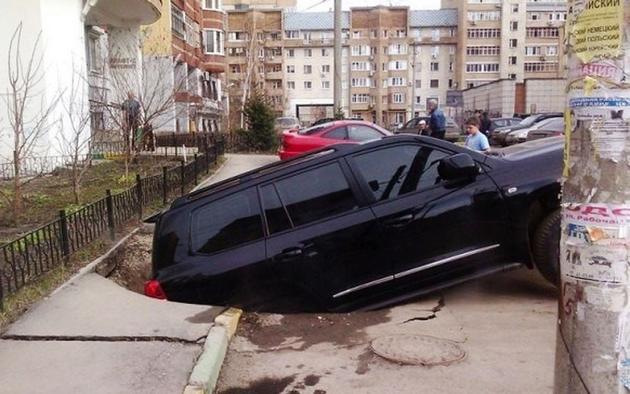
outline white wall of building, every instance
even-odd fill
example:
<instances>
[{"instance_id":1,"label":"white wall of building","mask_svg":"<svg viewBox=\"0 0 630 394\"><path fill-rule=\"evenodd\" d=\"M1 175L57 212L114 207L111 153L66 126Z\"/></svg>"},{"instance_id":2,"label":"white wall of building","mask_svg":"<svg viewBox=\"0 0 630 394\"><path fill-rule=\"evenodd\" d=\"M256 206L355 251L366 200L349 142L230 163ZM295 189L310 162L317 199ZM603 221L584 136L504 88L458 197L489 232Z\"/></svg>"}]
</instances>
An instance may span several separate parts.
<instances>
[{"instance_id":1,"label":"white wall of building","mask_svg":"<svg viewBox=\"0 0 630 394\"><path fill-rule=\"evenodd\" d=\"M556 79L529 79L525 80L526 88L526 111L530 113L553 112L564 112L566 103L566 95L565 91L567 80L561 77Z\"/></svg>"},{"instance_id":2,"label":"white wall of building","mask_svg":"<svg viewBox=\"0 0 630 394\"><path fill-rule=\"evenodd\" d=\"M512 117L514 112L515 96L515 90L516 82L513 80L500 80L463 90L464 109L467 113L479 109L488 111L491 117Z\"/></svg>"}]
</instances>

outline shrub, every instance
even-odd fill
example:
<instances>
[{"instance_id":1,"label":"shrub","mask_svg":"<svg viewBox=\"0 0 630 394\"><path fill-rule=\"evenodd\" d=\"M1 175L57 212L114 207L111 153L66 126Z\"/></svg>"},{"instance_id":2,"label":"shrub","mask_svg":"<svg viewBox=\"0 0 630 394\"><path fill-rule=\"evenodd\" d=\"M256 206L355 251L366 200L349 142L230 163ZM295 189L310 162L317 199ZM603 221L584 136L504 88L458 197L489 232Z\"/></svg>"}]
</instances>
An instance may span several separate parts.
<instances>
[{"instance_id":1,"label":"shrub","mask_svg":"<svg viewBox=\"0 0 630 394\"><path fill-rule=\"evenodd\" d=\"M274 129L275 116L273 112L272 108L263 95L259 93L255 93L247 100L244 110L244 114L247 125L247 130L237 131L241 136L245 145L251 149L263 151L267 151L271 150L277 146L277 136Z\"/></svg>"}]
</instances>

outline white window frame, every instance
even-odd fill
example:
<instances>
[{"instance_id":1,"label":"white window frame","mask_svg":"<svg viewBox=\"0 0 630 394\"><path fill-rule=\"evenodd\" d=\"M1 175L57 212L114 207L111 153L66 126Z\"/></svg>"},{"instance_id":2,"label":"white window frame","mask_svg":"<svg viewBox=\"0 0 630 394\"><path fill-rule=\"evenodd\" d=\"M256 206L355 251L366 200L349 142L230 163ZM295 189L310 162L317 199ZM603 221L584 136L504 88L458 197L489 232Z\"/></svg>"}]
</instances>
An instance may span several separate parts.
<instances>
[{"instance_id":1,"label":"white window frame","mask_svg":"<svg viewBox=\"0 0 630 394\"><path fill-rule=\"evenodd\" d=\"M202 3L202 8L205 10L212 10L223 11L222 6L222 0L203 0Z\"/></svg>"},{"instance_id":2,"label":"white window frame","mask_svg":"<svg viewBox=\"0 0 630 394\"><path fill-rule=\"evenodd\" d=\"M205 54L216 55L224 55L224 33L222 30L214 29L203 29L203 49ZM219 50L208 51L208 45L207 45L209 41L208 37L208 33L212 33L212 39L214 47Z\"/></svg>"}]
</instances>

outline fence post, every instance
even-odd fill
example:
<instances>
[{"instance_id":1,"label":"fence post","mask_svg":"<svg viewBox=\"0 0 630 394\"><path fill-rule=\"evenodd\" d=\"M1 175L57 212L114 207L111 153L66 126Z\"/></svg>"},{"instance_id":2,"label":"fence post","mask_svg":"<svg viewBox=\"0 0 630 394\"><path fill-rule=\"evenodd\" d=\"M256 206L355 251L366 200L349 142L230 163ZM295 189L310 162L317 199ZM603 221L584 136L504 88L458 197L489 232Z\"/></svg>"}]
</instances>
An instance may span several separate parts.
<instances>
[{"instance_id":1,"label":"fence post","mask_svg":"<svg viewBox=\"0 0 630 394\"><path fill-rule=\"evenodd\" d=\"M168 200L167 176L167 174L168 170L166 166L162 166L162 187L163 201L163 205L166 205Z\"/></svg>"},{"instance_id":2,"label":"fence post","mask_svg":"<svg viewBox=\"0 0 630 394\"><path fill-rule=\"evenodd\" d=\"M110 238L115 241L115 231L113 200L111 193L111 192L108 188L106 191L106 200L107 216L107 220L110 234Z\"/></svg>"},{"instance_id":3,"label":"fence post","mask_svg":"<svg viewBox=\"0 0 630 394\"><path fill-rule=\"evenodd\" d=\"M139 219L142 220L143 212L143 192L142 187L141 178L140 174L136 174L136 186L138 202L138 211Z\"/></svg>"},{"instance_id":4,"label":"fence post","mask_svg":"<svg viewBox=\"0 0 630 394\"><path fill-rule=\"evenodd\" d=\"M64 259L64 263L70 254L70 248L69 235L67 218L65 210L60 210L59 213L60 219L61 241L61 246L62 252Z\"/></svg>"},{"instance_id":5,"label":"fence post","mask_svg":"<svg viewBox=\"0 0 630 394\"><path fill-rule=\"evenodd\" d=\"M183 160L181 161L180 162L180 187L180 195L184 195L185 185L185 165Z\"/></svg>"},{"instance_id":6,"label":"fence post","mask_svg":"<svg viewBox=\"0 0 630 394\"><path fill-rule=\"evenodd\" d=\"M194 154L194 185L197 185L198 183L198 155L196 154Z\"/></svg>"},{"instance_id":7,"label":"fence post","mask_svg":"<svg viewBox=\"0 0 630 394\"><path fill-rule=\"evenodd\" d=\"M218 161L218 157L219 153L218 145L217 144L219 143L215 143L215 145L213 147L214 165L217 165Z\"/></svg>"}]
</instances>

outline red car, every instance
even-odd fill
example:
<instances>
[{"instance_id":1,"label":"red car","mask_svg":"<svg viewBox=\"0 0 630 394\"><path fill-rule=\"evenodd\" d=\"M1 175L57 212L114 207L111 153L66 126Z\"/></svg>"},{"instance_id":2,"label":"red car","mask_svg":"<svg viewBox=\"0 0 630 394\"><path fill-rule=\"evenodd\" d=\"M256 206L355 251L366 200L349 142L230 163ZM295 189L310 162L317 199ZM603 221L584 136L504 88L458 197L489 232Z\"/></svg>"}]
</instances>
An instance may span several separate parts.
<instances>
[{"instance_id":1,"label":"red car","mask_svg":"<svg viewBox=\"0 0 630 394\"><path fill-rule=\"evenodd\" d=\"M306 152L319 148L339 143L356 143L383 138L381 137L392 135L392 133L378 126L368 122L355 120L340 120L318 125L295 132L285 131L282 135L282 143L278 153L281 160L286 160Z\"/></svg>"}]
</instances>

